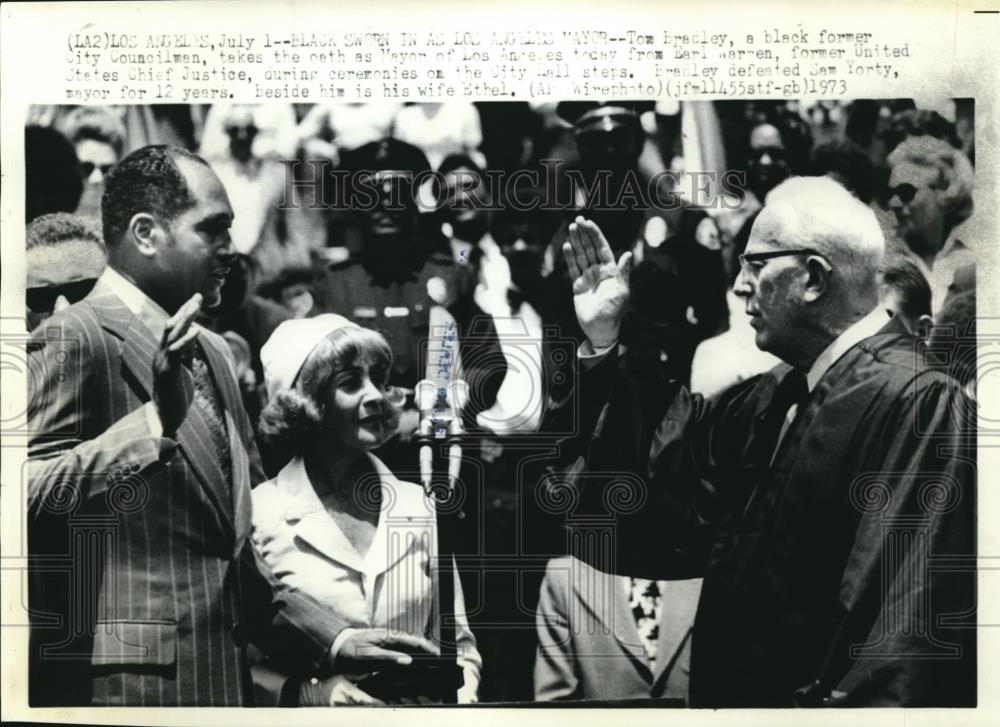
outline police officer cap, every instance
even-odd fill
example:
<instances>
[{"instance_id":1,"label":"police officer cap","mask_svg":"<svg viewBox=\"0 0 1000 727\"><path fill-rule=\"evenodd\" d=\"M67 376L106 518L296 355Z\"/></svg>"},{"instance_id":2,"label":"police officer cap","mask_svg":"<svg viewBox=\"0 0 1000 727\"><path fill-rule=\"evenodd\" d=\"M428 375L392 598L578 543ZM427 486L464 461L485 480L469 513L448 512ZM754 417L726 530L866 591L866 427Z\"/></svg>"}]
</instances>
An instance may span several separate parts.
<instances>
[{"instance_id":1,"label":"police officer cap","mask_svg":"<svg viewBox=\"0 0 1000 727\"><path fill-rule=\"evenodd\" d=\"M417 147L394 138L384 138L384 139L366 144L353 150L344 153L341 158L341 167L351 172L362 172L395 171L408 172L414 176L431 171L430 165L425 154Z\"/></svg>"},{"instance_id":2,"label":"police officer cap","mask_svg":"<svg viewBox=\"0 0 1000 727\"><path fill-rule=\"evenodd\" d=\"M641 133L640 114L652 107L652 103L621 101L603 102L572 101L559 103L556 113L575 127L577 135L595 132L608 132L618 128L626 127Z\"/></svg>"}]
</instances>

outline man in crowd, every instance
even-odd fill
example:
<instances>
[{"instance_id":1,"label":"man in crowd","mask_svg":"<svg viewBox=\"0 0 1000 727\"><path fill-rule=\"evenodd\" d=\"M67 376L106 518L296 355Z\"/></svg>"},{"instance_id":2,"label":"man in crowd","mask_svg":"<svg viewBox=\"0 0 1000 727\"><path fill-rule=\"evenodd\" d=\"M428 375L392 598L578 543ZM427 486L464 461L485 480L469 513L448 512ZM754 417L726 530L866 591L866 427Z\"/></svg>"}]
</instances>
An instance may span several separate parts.
<instances>
[{"instance_id":1,"label":"man in crowd","mask_svg":"<svg viewBox=\"0 0 1000 727\"><path fill-rule=\"evenodd\" d=\"M26 295L27 329L32 331L53 313L81 300L89 293L106 266L107 254L99 231L85 219L66 213L51 213L32 220L27 226L26 243Z\"/></svg>"},{"instance_id":2,"label":"man in crowd","mask_svg":"<svg viewBox=\"0 0 1000 727\"><path fill-rule=\"evenodd\" d=\"M725 284L722 259L717 239L714 244L697 232L715 224L702 212L691 209L669 184L655 184L639 175L639 160L647 138L635 109L628 105L599 105L583 103L585 110L575 120L575 136L580 156L583 186L575 190L580 198L576 202L580 213L592 218L605 233L615 254L633 250L637 260L631 283L635 292L623 328L623 337L631 351L664 368L682 380L688 381L696 344L717 332L725 317ZM559 297L556 321L568 335L578 334L575 318L568 308L569 281L560 246L567 238L568 225L564 225L553 237L554 268L550 278L552 294ZM566 104L568 116L578 104Z\"/></svg>"},{"instance_id":3,"label":"man in crowd","mask_svg":"<svg viewBox=\"0 0 1000 727\"><path fill-rule=\"evenodd\" d=\"M631 374L619 352L619 329L628 295L628 254L616 264L598 227L578 218L565 250L574 278L575 311L588 340L580 350L584 372L576 390L580 405L557 407L551 421L583 411L579 433L563 443L563 454L571 459L564 478L579 491L575 514L611 514L615 518L609 546L575 553L600 569L654 579L705 577L692 641L691 700L693 706L951 706L976 704L975 574L967 565L975 555L975 435L969 400L953 378L927 369L913 353L913 337L878 304L876 277L885 242L872 212L834 181L823 178L797 178L776 187L754 225L736 285L751 317L758 347L781 358L779 367L734 386L707 403L675 382L648 382ZM665 409L650 413L653 386L668 389ZM932 569L930 559L954 566ZM587 527L567 521L572 533Z\"/></svg>"},{"instance_id":4,"label":"man in crowd","mask_svg":"<svg viewBox=\"0 0 1000 727\"><path fill-rule=\"evenodd\" d=\"M315 668L350 667L353 658L373 658L390 665L411 658L380 647L398 645L377 631L357 631L334 646L340 627L321 606L293 593L272 594L273 577L259 566L249 544L251 485L263 479L253 438L231 370L225 341L193 323L201 307L216 307L232 255L229 233L233 212L222 184L204 160L180 149L150 145L126 157L109 176L101 207L109 264L86 299L55 314L32 340L29 404L28 529L32 618L29 687L31 705L250 706L255 702L245 648L249 637L271 653ZM406 639L406 648L428 650L418 640ZM273 701L286 685L277 683Z\"/></svg>"},{"instance_id":5,"label":"man in crowd","mask_svg":"<svg viewBox=\"0 0 1000 727\"><path fill-rule=\"evenodd\" d=\"M889 181L889 205L897 220L898 233L930 282L932 293L932 310L936 314L940 309L957 270L975 263L975 242L965 222L972 216L974 172L970 162L963 152L944 141L930 136L909 137L898 145L888 157L891 173Z\"/></svg>"},{"instance_id":6,"label":"man in crowd","mask_svg":"<svg viewBox=\"0 0 1000 727\"><path fill-rule=\"evenodd\" d=\"M899 318L910 334L919 339L925 339L932 323L931 308L931 291L928 281L911 257L899 255L887 255L880 268L878 277L879 297L883 305L892 317Z\"/></svg>"},{"instance_id":7,"label":"man in crowd","mask_svg":"<svg viewBox=\"0 0 1000 727\"><path fill-rule=\"evenodd\" d=\"M330 264L317 284L317 296L324 310L345 316L360 325L382 331L392 346L394 358L390 384L412 390L424 376L431 308L443 307L456 323L463 376L470 388L469 405L463 413L467 428L475 427L476 415L492 405L506 373L506 365L492 321L472 300L477 277L469 267L458 264L448 255L430 253L418 229L419 208L413 180L431 171L425 156L417 147L394 139L384 139L343 154L341 167L355 174L352 182L360 200L370 190L373 204L361 210L363 238L360 252L341 262ZM416 470L416 451L396 440L384 445L379 454L394 471ZM399 432L403 440L408 440L418 425L418 411L410 405L401 418Z\"/></svg>"},{"instance_id":8,"label":"man in crowd","mask_svg":"<svg viewBox=\"0 0 1000 727\"><path fill-rule=\"evenodd\" d=\"M534 670L535 699L540 701L586 699L672 699L679 703L687 702L692 627L701 584L699 579L667 581L613 575L599 572L573 557L560 557L549 561L541 588L536 618L538 646Z\"/></svg>"}]
</instances>

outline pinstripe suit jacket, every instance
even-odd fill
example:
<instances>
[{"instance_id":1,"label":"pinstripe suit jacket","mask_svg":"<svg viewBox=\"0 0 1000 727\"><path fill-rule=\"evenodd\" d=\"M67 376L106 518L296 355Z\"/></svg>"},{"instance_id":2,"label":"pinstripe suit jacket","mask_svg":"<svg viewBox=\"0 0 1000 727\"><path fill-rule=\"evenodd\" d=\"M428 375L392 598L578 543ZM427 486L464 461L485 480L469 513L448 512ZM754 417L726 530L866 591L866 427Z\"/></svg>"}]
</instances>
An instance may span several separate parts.
<instances>
[{"instance_id":1,"label":"pinstripe suit jacket","mask_svg":"<svg viewBox=\"0 0 1000 727\"><path fill-rule=\"evenodd\" d=\"M299 595L272 591L282 587L254 556L248 540L251 518L251 484L263 480L257 451L222 339L205 330L199 336L225 417L232 464L231 482L223 476L205 419L193 405L175 439L153 436L144 406L152 394L152 361L158 344L153 335L102 279L85 300L54 316L35 333L30 353L29 417L32 427L28 466L31 639L29 690L33 706L57 704L236 706L254 703L245 651L247 638L296 656L303 663L319 666L340 628L320 606Z\"/></svg>"}]
</instances>

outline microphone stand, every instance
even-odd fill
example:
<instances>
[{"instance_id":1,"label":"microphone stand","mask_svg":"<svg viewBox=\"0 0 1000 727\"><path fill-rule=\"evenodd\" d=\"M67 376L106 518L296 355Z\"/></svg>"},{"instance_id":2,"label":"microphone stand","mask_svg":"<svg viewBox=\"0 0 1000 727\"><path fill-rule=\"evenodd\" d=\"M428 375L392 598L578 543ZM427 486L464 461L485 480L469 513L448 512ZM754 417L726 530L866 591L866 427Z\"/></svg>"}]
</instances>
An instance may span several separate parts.
<instances>
[{"instance_id":1,"label":"microphone stand","mask_svg":"<svg viewBox=\"0 0 1000 727\"><path fill-rule=\"evenodd\" d=\"M458 523L466 518L461 506L455 507L453 501L461 467L462 452L461 447L464 431L460 411L453 403L462 396L455 391L457 383L464 386L464 382L453 382L448 388L436 386L433 382L423 380L417 386L416 396L421 415L418 435L421 483L426 496L434 502L438 558L437 595L441 662L458 673L457 658L455 598L455 543L459 540ZM446 446L448 468L446 484L435 478L433 465L435 450L441 455ZM457 682L455 688L443 691L443 703L457 704Z\"/></svg>"}]
</instances>

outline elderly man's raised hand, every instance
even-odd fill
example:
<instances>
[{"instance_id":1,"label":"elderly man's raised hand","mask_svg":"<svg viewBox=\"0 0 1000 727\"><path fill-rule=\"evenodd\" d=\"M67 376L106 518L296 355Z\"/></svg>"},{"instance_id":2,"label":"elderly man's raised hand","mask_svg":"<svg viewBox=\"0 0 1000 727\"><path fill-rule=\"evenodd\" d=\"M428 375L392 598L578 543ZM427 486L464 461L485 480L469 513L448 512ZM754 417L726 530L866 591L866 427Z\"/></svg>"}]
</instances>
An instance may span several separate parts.
<instances>
[{"instance_id":1,"label":"elderly man's raised hand","mask_svg":"<svg viewBox=\"0 0 1000 727\"><path fill-rule=\"evenodd\" d=\"M569 226L569 241L563 244L563 251L573 283L574 305L578 321L590 344L596 349L605 348L617 342L620 324L626 308L629 296L628 282L632 264L632 253L624 252L616 264L609 244L596 224L579 216Z\"/></svg>"}]
</instances>

